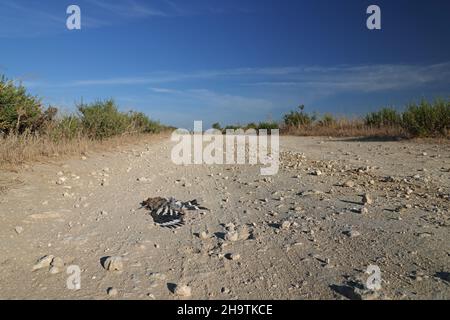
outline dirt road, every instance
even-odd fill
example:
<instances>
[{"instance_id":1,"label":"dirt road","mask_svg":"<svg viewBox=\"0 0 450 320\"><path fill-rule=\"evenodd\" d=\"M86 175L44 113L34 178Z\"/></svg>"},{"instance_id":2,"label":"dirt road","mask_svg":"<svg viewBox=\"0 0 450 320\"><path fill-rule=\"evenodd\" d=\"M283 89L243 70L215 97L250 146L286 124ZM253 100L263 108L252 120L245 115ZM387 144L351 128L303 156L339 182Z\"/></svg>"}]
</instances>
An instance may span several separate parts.
<instances>
[{"instance_id":1,"label":"dirt road","mask_svg":"<svg viewBox=\"0 0 450 320\"><path fill-rule=\"evenodd\" d=\"M19 173L1 173L0 180L6 186L0 194L0 299L179 299L173 292L175 285L186 284L192 289L192 299L343 299L351 298L432 299L450 299L450 201L450 145L311 138L282 137L282 166L278 175L268 178L259 175L260 166L176 166L170 161L171 143L167 138L150 144L123 148L117 151L51 164L35 165ZM174 197L181 200L199 199L210 211L189 214L185 227L174 232L155 225L148 212L139 209L141 201L153 196ZM365 272L370 264L380 267L382 289L375 293L360 288L370 276ZM72 264L81 268L81 290L68 290L66 268ZM50 273L48 265L32 272L38 259L48 254L61 258L65 264ZM123 272L105 271L100 259L116 255L123 259ZM225 234L235 229L247 235L232 242ZM367 204L362 203L364 193L368 195ZM116 288L108 294L108 288Z\"/></svg>"}]
</instances>

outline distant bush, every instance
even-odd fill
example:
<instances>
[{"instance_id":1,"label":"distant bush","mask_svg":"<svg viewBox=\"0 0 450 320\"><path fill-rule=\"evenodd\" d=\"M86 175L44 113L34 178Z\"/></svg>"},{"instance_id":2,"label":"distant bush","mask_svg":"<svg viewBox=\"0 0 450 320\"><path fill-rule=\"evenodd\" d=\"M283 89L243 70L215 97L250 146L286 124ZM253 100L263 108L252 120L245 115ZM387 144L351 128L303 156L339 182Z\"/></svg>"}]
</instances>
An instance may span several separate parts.
<instances>
[{"instance_id":1,"label":"distant bush","mask_svg":"<svg viewBox=\"0 0 450 320\"><path fill-rule=\"evenodd\" d=\"M141 112L131 112L129 115L130 120L133 128L135 132L144 133L158 133L162 131L163 127L160 123L156 121L152 121L148 116Z\"/></svg>"},{"instance_id":2,"label":"distant bush","mask_svg":"<svg viewBox=\"0 0 450 320\"><path fill-rule=\"evenodd\" d=\"M212 128L217 130L222 131L223 129L221 127L220 123L214 123L212 126Z\"/></svg>"},{"instance_id":3,"label":"distant bush","mask_svg":"<svg viewBox=\"0 0 450 320\"><path fill-rule=\"evenodd\" d=\"M379 111L367 114L363 119L359 119L349 120L344 118L336 120L332 115L326 114L320 119L315 115L310 115L304 112L304 106L300 106L300 111L292 111L284 116L284 125L282 132L291 134L312 135L325 135L350 136L361 135L417 137L450 137L450 100L438 100L432 103L424 101L418 104L412 104L407 107L406 111L400 112L392 108L384 108Z\"/></svg>"},{"instance_id":4,"label":"distant bush","mask_svg":"<svg viewBox=\"0 0 450 320\"><path fill-rule=\"evenodd\" d=\"M269 121L267 122L253 123L253 122L246 125L229 125L222 129L220 130L224 133L226 133L226 130L240 130L240 129L245 131L248 130L253 129L257 131L262 130L267 130L269 134L271 129L272 130L279 129L279 124L276 122Z\"/></svg>"},{"instance_id":5,"label":"distant bush","mask_svg":"<svg viewBox=\"0 0 450 320\"><path fill-rule=\"evenodd\" d=\"M433 103L431 103L424 100L419 104L412 104L408 106L406 111L402 114L402 126L410 135L423 137L438 136L448 136L450 132L450 101L438 100Z\"/></svg>"},{"instance_id":6,"label":"distant bush","mask_svg":"<svg viewBox=\"0 0 450 320\"><path fill-rule=\"evenodd\" d=\"M44 109L40 100L37 98L27 93L25 88L21 85L16 85L13 81L8 80L3 76L0 79L0 132L5 134L14 133L33 132L41 129L45 126L47 122L51 121L56 114L57 110L53 108Z\"/></svg>"},{"instance_id":7,"label":"distant bush","mask_svg":"<svg viewBox=\"0 0 450 320\"><path fill-rule=\"evenodd\" d=\"M336 119L330 114L325 114L318 122L319 125L325 127L330 127L336 125L337 123Z\"/></svg>"},{"instance_id":8,"label":"distant bush","mask_svg":"<svg viewBox=\"0 0 450 320\"><path fill-rule=\"evenodd\" d=\"M392 127L401 125L402 120L402 116L395 109L389 108L384 108L377 112L373 112L368 114L365 119L366 125L375 127L379 128L387 126L391 126Z\"/></svg>"},{"instance_id":9,"label":"distant bush","mask_svg":"<svg viewBox=\"0 0 450 320\"><path fill-rule=\"evenodd\" d=\"M82 134L83 130L81 120L77 116L73 115L69 115L61 118L51 130L48 130L48 134L51 136L54 141L66 140L70 140L74 139L78 137Z\"/></svg>"},{"instance_id":10,"label":"distant bush","mask_svg":"<svg viewBox=\"0 0 450 320\"><path fill-rule=\"evenodd\" d=\"M315 120L316 120L314 116L310 116L310 115L304 112L304 105L299 106L299 111L292 111L284 116L284 124L289 127L295 127L297 128L311 125Z\"/></svg>"},{"instance_id":11,"label":"distant bush","mask_svg":"<svg viewBox=\"0 0 450 320\"><path fill-rule=\"evenodd\" d=\"M133 112L125 113L119 111L117 106L113 100L108 100L104 101L99 101L89 104L82 104L78 106L81 124L83 128L83 132L91 138L99 139L103 139L126 133L156 133L161 131L162 127L159 123L151 120L144 114L139 112Z\"/></svg>"},{"instance_id":12,"label":"distant bush","mask_svg":"<svg viewBox=\"0 0 450 320\"><path fill-rule=\"evenodd\" d=\"M257 125L257 130L264 130L262 129L269 130L274 130L279 129L279 124L276 122L262 122Z\"/></svg>"}]
</instances>

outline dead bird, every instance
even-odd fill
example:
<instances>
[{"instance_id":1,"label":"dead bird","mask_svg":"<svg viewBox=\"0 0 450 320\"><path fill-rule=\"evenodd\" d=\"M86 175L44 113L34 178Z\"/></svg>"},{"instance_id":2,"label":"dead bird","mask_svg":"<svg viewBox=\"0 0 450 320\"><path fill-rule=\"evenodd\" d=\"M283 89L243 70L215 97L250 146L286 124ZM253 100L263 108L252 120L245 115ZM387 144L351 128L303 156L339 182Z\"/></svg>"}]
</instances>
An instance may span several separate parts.
<instances>
[{"instance_id":1,"label":"dead bird","mask_svg":"<svg viewBox=\"0 0 450 320\"><path fill-rule=\"evenodd\" d=\"M184 202L177 200L173 198L168 198L157 197L153 198L149 198L141 203L142 207L148 209L155 223L164 228L176 229L185 225L185 221L186 211L210 210L207 208L199 205L198 201L195 199L191 201Z\"/></svg>"}]
</instances>

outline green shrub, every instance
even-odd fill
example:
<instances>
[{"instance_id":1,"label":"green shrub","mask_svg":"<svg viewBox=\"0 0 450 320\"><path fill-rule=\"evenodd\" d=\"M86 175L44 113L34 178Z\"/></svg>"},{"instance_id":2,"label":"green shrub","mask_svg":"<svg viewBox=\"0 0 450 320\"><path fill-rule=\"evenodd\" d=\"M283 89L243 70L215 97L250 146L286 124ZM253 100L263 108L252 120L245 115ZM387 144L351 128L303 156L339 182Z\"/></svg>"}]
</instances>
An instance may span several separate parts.
<instances>
[{"instance_id":1,"label":"green shrub","mask_svg":"<svg viewBox=\"0 0 450 320\"><path fill-rule=\"evenodd\" d=\"M147 116L144 113L140 112L132 112L127 116L129 116L133 130L134 132L145 133L160 133L163 127L159 122L153 121Z\"/></svg>"},{"instance_id":2,"label":"green shrub","mask_svg":"<svg viewBox=\"0 0 450 320\"><path fill-rule=\"evenodd\" d=\"M379 128L384 127L392 127L399 126L402 121L402 116L395 109L389 108L384 108L379 111L370 113L366 116L365 121L366 125Z\"/></svg>"},{"instance_id":3,"label":"green shrub","mask_svg":"<svg viewBox=\"0 0 450 320\"><path fill-rule=\"evenodd\" d=\"M108 100L104 101L98 101L91 104L82 104L78 105L78 109L84 133L91 137L91 138L102 139L125 133L131 128L131 123L130 118L126 114L119 111L114 101L112 100Z\"/></svg>"},{"instance_id":4,"label":"green shrub","mask_svg":"<svg viewBox=\"0 0 450 320\"><path fill-rule=\"evenodd\" d=\"M258 130L262 130L264 129L269 131L272 130L279 129L279 124L275 122L262 122L258 124L257 127Z\"/></svg>"},{"instance_id":5,"label":"green shrub","mask_svg":"<svg viewBox=\"0 0 450 320\"><path fill-rule=\"evenodd\" d=\"M450 101L437 100L433 104L424 100L419 104L410 104L402 116L402 126L410 135L423 137L438 136L447 136L450 131Z\"/></svg>"},{"instance_id":6,"label":"green shrub","mask_svg":"<svg viewBox=\"0 0 450 320\"><path fill-rule=\"evenodd\" d=\"M315 116L311 116L308 114L304 112L304 105L300 105L302 106L299 106L300 111L292 111L284 116L284 122L286 126L290 127L294 127L298 128L302 126L308 126L312 124L315 120Z\"/></svg>"},{"instance_id":7,"label":"green shrub","mask_svg":"<svg viewBox=\"0 0 450 320\"><path fill-rule=\"evenodd\" d=\"M8 134L13 132L16 133L33 132L41 129L45 126L47 122L51 121L56 114L57 109L53 108L44 109L40 100L37 98L27 93L25 88L21 85L15 85L13 81L7 80L3 75L0 79L0 132Z\"/></svg>"},{"instance_id":8,"label":"green shrub","mask_svg":"<svg viewBox=\"0 0 450 320\"><path fill-rule=\"evenodd\" d=\"M218 123L214 123L212 126L212 128L217 130L222 131L223 129L221 127L220 123L216 122Z\"/></svg>"},{"instance_id":9,"label":"green shrub","mask_svg":"<svg viewBox=\"0 0 450 320\"><path fill-rule=\"evenodd\" d=\"M319 120L319 125L325 127L329 127L334 126L337 122L333 115L329 114L325 114L322 118L323 119Z\"/></svg>"},{"instance_id":10,"label":"green shrub","mask_svg":"<svg viewBox=\"0 0 450 320\"><path fill-rule=\"evenodd\" d=\"M50 136L56 141L64 139L70 140L80 136L83 131L81 120L77 116L73 115L68 115L61 118L56 124L49 132Z\"/></svg>"}]
</instances>

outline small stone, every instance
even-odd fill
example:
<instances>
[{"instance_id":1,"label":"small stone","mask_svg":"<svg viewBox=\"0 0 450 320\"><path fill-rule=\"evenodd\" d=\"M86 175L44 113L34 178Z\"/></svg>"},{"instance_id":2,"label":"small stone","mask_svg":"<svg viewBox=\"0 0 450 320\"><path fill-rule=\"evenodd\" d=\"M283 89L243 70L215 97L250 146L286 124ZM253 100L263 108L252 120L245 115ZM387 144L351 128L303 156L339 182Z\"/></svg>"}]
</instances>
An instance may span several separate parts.
<instances>
[{"instance_id":1,"label":"small stone","mask_svg":"<svg viewBox=\"0 0 450 320\"><path fill-rule=\"evenodd\" d=\"M51 263L51 266L59 268L63 268L65 264L62 258L58 257L57 257L53 258L53 259Z\"/></svg>"},{"instance_id":2,"label":"small stone","mask_svg":"<svg viewBox=\"0 0 450 320\"><path fill-rule=\"evenodd\" d=\"M192 291L190 287L185 285L177 285L175 289L174 294L179 297L186 298L191 297L192 295Z\"/></svg>"},{"instance_id":3,"label":"small stone","mask_svg":"<svg viewBox=\"0 0 450 320\"><path fill-rule=\"evenodd\" d=\"M123 271L123 261L121 257L107 257L103 264L104 268L108 271Z\"/></svg>"},{"instance_id":4,"label":"small stone","mask_svg":"<svg viewBox=\"0 0 450 320\"><path fill-rule=\"evenodd\" d=\"M349 230L342 232L347 236L351 238L357 237L361 235L361 233L357 231L353 230Z\"/></svg>"},{"instance_id":5,"label":"small stone","mask_svg":"<svg viewBox=\"0 0 450 320\"><path fill-rule=\"evenodd\" d=\"M57 274L61 272L61 269L59 267L53 266L52 266L49 271L50 274Z\"/></svg>"},{"instance_id":6,"label":"small stone","mask_svg":"<svg viewBox=\"0 0 450 320\"><path fill-rule=\"evenodd\" d=\"M373 200L370 194L364 194L362 200L362 202L365 204L369 204L367 205L373 204Z\"/></svg>"},{"instance_id":7,"label":"small stone","mask_svg":"<svg viewBox=\"0 0 450 320\"><path fill-rule=\"evenodd\" d=\"M314 170L312 173L312 175L317 176L321 176L323 173L319 170Z\"/></svg>"},{"instance_id":8,"label":"small stone","mask_svg":"<svg viewBox=\"0 0 450 320\"><path fill-rule=\"evenodd\" d=\"M166 279L166 275L162 273L160 273L154 272L156 273L151 273L149 276L150 280L156 281L155 280L161 281L165 281Z\"/></svg>"},{"instance_id":9,"label":"small stone","mask_svg":"<svg viewBox=\"0 0 450 320\"><path fill-rule=\"evenodd\" d=\"M238 238L240 240L245 240L249 239L250 235L250 232L248 227L246 226L248 225L242 225L237 228Z\"/></svg>"},{"instance_id":10,"label":"small stone","mask_svg":"<svg viewBox=\"0 0 450 320\"><path fill-rule=\"evenodd\" d=\"M286 230L288 230L291 226L291 222L289 221L284 221L281 225L281 229Z\"/></svg>"},{"instance_id":11,"label":"small stone","mask_svg":"<svg viewBox=\"0 0 450 320\"><path fill-rule=\"evenodd\" d=\"M38 261L33 267L32 271L34 271L45 268L50 267L50 265L52 262L54 258L54 256L52 255L48 255L39 259Z\"/></svg>"},{"instance_id":12,"label":"small stone","mask_svg":"<svg viewBox=\"0 0 450 320\"><path fill-rule=\"evenodd\" d=\"M229 289L225 287L224 286L221 290L221 293L224 294L229 294L231 292L230 289Z\"/></svg>"},{"instance_id":13,"label":"small stone","mask_svg":"<svg viewBox=\"0 0 450 320\"><path fill-rule=\"evenodd\" d=\"M355 184L353 181L349 180L345 182L344 182L343 186L345 187L352 188L356 185Z\"/></svg>"},{"instance_id":14,"label":"small stone","mask_svg":"<svg viewBox=\"0 0 450 320\"><path fill-rule=\"evenodd\" d=\"M112 287L111 287L107 289L107 294L112 297L114 297L118 295L118 290Z\"/></svg>"},{"instance_id":15,"label":"small stone","mask_svg":"<svg viewBox=\"0 0 450 320\"><path fill-rule=\"evenodd\" d=\"M364 214L368 214L369 212L368 208L364 207L362 207L359 211L359 213Z\"/></svg>"},{"instance_id":16,"label":"small stone","mask_svg":"<svg viewBox=\"0 0 450 320\"><path fill-rule=\"evenodd\" d=\"M227 257L230 260L235 261L239 260L241 256L238 254L230 253L232 254L228 254Z\"/></svg>"},{"instance_id":17,"label":"small stone","mask_svg":"<svg viewBox=\"0 0 450 320\"><path fill-rule=\"evenodd\" d=\"M225 237L224 237L226 241L229 241L234 242L239 240L239 233L235 231L228 231L225 235Z\"/></svg>"},{"instance_id":18,"label":"small stone","mask_svg":"<svg viewBox=\"0 0 450 320\"><path fill-rule=\"evenodd\" d=\"M202 232L200 232L199 237L200 239L205 240L209 239L210 238L210 234L208 232L204 231Z\"/></svg>"},{"instance_id":19,"label":"small stone","mask_svg":"<svg viewBox=\"0 0 450 320\"><path fill-rule=\"evenodd\" d=\"M20 234L24 231L23 227L19 226L16 226L15 228L15 232L18 234Z\"/></svg>"}]
</instances>

